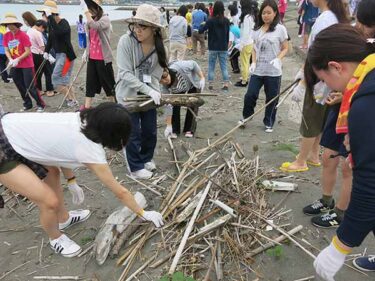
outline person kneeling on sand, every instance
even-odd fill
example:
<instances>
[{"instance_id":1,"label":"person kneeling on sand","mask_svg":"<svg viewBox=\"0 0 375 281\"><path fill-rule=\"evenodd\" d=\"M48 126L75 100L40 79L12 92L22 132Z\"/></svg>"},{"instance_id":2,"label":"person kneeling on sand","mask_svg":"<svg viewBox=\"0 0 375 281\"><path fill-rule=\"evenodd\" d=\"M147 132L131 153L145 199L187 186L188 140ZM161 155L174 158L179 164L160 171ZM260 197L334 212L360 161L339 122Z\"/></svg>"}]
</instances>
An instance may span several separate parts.
<instances>
[{"instance_id":1,"label":"person kneeling on sand","mask_svg":"<svg viewBox=\"0 0 375 281\"><path fill-rule=\"evenodd\" d=\"M40 210L40 221L42 226L49 238L50 245L55 252L67 257L73 257L81 253L81 247L61 232L72 225L87 220L90 215L90 210L67 211L64 204L63 192L60 182L60 172L58 167L72 169L83 166L87 167L99 178L101 182L111 190L122 203L144 220L153 222L156 227L161 227L163 223L162 215L155 211L144 211L136 202L132 194L115 179L107 162L104 147L117 151L122 150L128 141L131 130L131 123L130 116L126 109L121 105L113 103L104 103L94 108L87 109L80 113L13 113L2 115L0 121L0 182L14 192L21 194L37 204Z\"/></svg>"}]
</instances>

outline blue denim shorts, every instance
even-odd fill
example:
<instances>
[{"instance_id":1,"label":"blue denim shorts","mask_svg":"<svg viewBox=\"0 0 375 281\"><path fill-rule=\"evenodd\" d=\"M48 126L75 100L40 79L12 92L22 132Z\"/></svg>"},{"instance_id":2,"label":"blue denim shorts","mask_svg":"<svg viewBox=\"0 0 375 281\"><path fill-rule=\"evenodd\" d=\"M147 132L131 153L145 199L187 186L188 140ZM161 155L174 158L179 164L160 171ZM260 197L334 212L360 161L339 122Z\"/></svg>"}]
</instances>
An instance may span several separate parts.
<instances>
[{"instance_id":1,"label":"blue denim shorts","mask_svg":"<svg viewBox=\"0 0 375 281\"><path fill-rule=\"evenodd\" d=\"M57 53L56 56L56 60L55 65L52 76L52 83L54 87L61 86L68 86L70 82L72 72L74 64L74 60L70 62L70 66L67 68L69 61L68 61L65 53Z\"/></svg>"}]
</instances>

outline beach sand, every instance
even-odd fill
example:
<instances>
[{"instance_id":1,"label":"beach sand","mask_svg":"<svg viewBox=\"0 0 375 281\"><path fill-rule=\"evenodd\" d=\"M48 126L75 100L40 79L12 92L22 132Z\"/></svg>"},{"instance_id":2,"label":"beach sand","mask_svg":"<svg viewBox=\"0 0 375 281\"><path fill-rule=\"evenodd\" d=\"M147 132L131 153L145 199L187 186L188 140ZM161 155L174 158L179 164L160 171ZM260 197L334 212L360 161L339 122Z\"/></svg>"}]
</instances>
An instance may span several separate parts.
<instances>
[{"instance_id":1,"label":"beach sand","mask_svg":"<svg viewBox=\"0 0 375 281\"><path fill-rule=\"evenodd\" d=\"M1 280L32 280L34 276L48 275L53 276L82 276L90 280L117 280L122 271L122 267L116 267L116 261L109 258L103 266L98 266L93 258L88 261L88 256L70 259L54 254L47 243L48 238L40 227L37 208L27 212L28 202L22 202L13 208L21 216L22 220L7 208L0 210L0 277L7 272L28 261L29 263L13 272ZM270 169L277 169L282 162L294 160L295 155L290 150L298 150L299 124L287 119L288 101L279 108L276 125L272 134L265 133L262 121L263 113L250 121L245 130L237 130L234 136L236 140L242 147L248 157L253 157L253 146L258 145L261 165ZM192 150L205 147L208 139L212 142L235 126L242 115L243 99L246 89L231 86L228 94L220 93L220 77L218 71L214 87L219 96L212 98L206 98L206 104L200 108L196 138L188 139L181 137L174 141L179 160L188 159L181 146L181 142ZM122 204L98 181L96 177L85 169L81 168L76 171L78 183L86 185L89 189L84 188L86 199L81 208L89 208L93 213L88 221L70 228L65 232L85 249L95 237L98 230L110 213ZM300 224L304 225L301 237L309 241L316 247L322 249L328 245L336 230L320 230L311 225L310 218L302 214L302 207L321 197L319 184L320 168L311 168L309 172L296 175L304 180L298 182L300 193L290 194L284 204L286 209L292 209L289 222L294 226ZM271 257L264 253L257 256L252 268L265 277L259 280L288 281L314 275L313 260L292 244L285 244L281 258ZM168 144L164 137L165 118L161 115L159 119L158 141L154 159L158 168L157 175L165 173L177 176ZM162 200L126 177L127 170L120 152L118 156L119 161L114 161L111 165L114 175L124 182L125 186L134 192L139 190L148 198L149 209L157 209ZM22 101L14 84L4 84L0 85L1 102L6 110L17 112L22 106ZM282 89L292 82L297 71L303 62L301 56L293 50L284 60ZM366 277L344 267L339 273L336 280L344 281L363 280L374 280L374 274ZM300 42L296 34L295 8L286 15L290 20L286 24L294 45L298 47ZM85 66L75 82L75 94L82 105L84 99L84 91L86 71ZM114 33L111 40L115 57L119 37L126 32L127 28L123 22L113 22ZM146 274L138 274L138 280L158 280L167 268L167 263L155 270L146 269ZM44 97L47 104L47 111L54 112L63 99L62 94L51 98ZM364 244L353 252L358 253L367 247L367 253L375 253L374 237L369 235ZM76 33L73 29L72 36L78 57L75 62L73 78L80 67L82 50L78 50ZM285 193L270 193L269 200L275 204L285 197ZM188 55L186 59L196 59L206 73L207 67L207 56L203 59ZM70 193L65 188L66 204L69 209L73 209ZM133 268L134 270L152 254L145 251L143 257ZM230 273L231 269L224 266L225 274L224 280L232 280ZM95 104L105 101L105 94L95 97ZM161 184L166 190L160 192L165 193L173 182L167 181ZM264 103L264 92L261 92L257 108ZM240 77L231 73L231 80L234 84ZM39 263L39 250L43 239L44 244ZM200 275L194 276L200 281L205 271ZM63 111L72 111L64 106ZM277 232L269 234L273 236L278 236ZM257 280L255 273L251 280ZM158 242L153 238L150 243ZM5 190L0 186L0 192ZM114 68L116 74L116 62Z\"/></svg>"}]
</instances>

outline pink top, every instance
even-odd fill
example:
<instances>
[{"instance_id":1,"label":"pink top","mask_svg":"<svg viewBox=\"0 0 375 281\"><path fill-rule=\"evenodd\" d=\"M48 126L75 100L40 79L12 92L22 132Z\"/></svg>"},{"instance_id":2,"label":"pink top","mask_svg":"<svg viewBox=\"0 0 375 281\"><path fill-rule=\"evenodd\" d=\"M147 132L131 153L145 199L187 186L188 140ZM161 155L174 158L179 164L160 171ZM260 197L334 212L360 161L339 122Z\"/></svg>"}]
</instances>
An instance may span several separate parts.
<instances>
[{"instance_id":1,"label":"pink top","mask_svg":"<svg viewBox=\"0 0 375 281\"><path fill-rule=\"evenodd\" d=\"M44 52L44 48L45 46L42 33L39 31L33 28L29 28L27 32L28 37L29 36L31 44L31 52L34 54L43 54Z\"/></svg>"},{"instance_id":2,"label":"pink top","mask_svg":"<svg viewBox=\"0 0 375 281\"><path fill-rule=\"evenodd\" d=\"M25 47L31 47L31 43L29 38L27 34L24 32L20 30L19 30L14 34L10 32L10 31L5 34L3 39L3 43L4 47L8 48L12 58L13 59L20 57L25 51ZM25 58L19 62L16 68L30 68L34 67L34 65L32 55L30 51L30 54Z\"/></svg>"},{"instance_id":3,"label":"pink top","mask_svg":"<svg viewBox=\"0 0 375 281\"><path fill-rule=\"evenodd\" d=\"M279 0L278 5L279 11L280 13L284 13L284 15L287 9L287 0Z\"/></svg>"},{"instance_id":4,"label":"pink top","mask_svg":"<svg viewBox=\"0 0 375 281\"><path fill-rule=\"evenodd\" d=\"M99 35L96 29L90 29L89 32L90 39L89 58L95 60L104 60L101 43Z\"/></svg>"}]
</instances>

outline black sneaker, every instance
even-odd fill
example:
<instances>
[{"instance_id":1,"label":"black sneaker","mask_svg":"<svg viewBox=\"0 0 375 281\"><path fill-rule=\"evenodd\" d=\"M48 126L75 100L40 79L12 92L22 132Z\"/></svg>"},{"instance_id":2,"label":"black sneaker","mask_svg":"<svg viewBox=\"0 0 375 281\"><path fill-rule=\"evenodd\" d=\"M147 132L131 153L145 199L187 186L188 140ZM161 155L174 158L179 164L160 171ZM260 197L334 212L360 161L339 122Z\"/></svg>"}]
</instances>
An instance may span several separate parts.
<instances>
[{"instance_id":1,"label":"black sneaker","mask_svg":"<svg viewBox=\"0 0 375 281\"><path fill-rule=\"evenodd\" d=\"M234 86L239 87L247 87L248 83L246 82L245 84L243 83L242 82L241 80L237 82L234 84Z\"/></svg>"},{"instance_id":2,"label":"black sneaker","mask_svg":"<svg viewBox=\"0 0 375 281\"><path fill-rule=\"evenodd\" d=\"M228 93L229 89L228 86L224 86L220 89L225 93Z\"/></svg>"},{"instance_id":3,"label":"black sneaker","mask_svg":"<svg viewBox=\"0 0 375 281\"><path fill-rule=\"evenodd\" d=\"M209 86L208 89L211 91L213 91L213 86Z\"/></svg>"},{"instance_id":4,"label":"black sneaker","mask_svg":"<svg viewBox=\"0 0 375 281\"><path fill-rule=\"evenodd\" d=\"M303 208L303 213L307 215L314 216L318 215L322 213L326 213L334 208L335 204L335 202L333 199L330 206L327 206L323 204L322 199L320 199L313 202L313 203Z\"/></svg>"},{"instance_id":5,"label":"black sneaker","mask_svg":"<svg viewBox=\"0 0 375 281\"><path fill-rule=\"evenodd\" d=\"M333 210L332 210L325 214L318 216L312 218L311 221L313 225L318 227L325 228L331 228L335 227L335 228L339 226L341 222L341 219L339 219L335 211Z\"/></svg>"}]
</instances>

